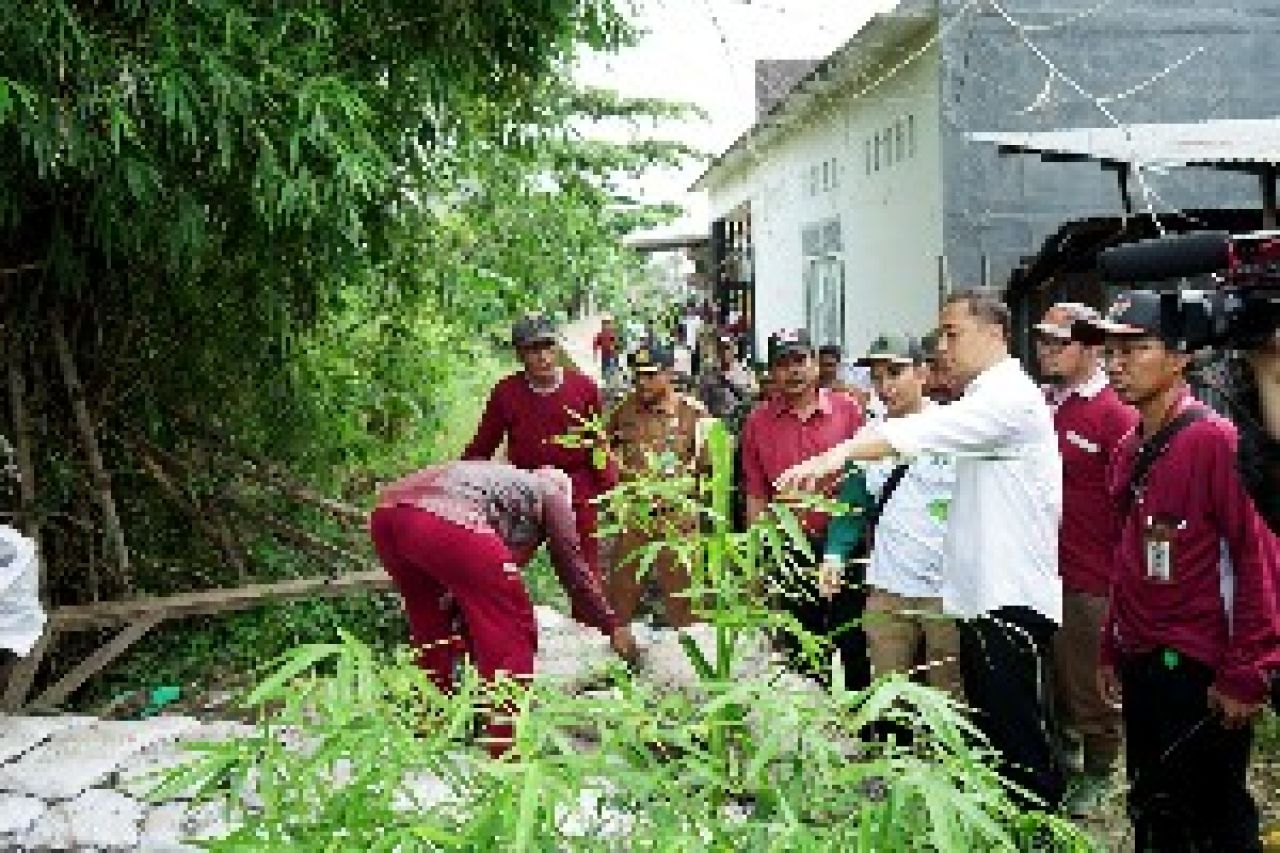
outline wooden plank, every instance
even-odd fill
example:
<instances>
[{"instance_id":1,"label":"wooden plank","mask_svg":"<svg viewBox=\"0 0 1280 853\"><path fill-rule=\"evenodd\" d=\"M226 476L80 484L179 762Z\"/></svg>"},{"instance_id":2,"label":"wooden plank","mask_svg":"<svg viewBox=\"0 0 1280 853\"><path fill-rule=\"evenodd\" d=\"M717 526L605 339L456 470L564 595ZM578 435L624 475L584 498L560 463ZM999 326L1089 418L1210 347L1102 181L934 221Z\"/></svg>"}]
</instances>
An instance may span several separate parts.
<instances>
[{"instance_id":1,"label":"wooden plank","mask_svg":"<svg viewBox=\"0 0 1280 853\"><path fill-rule=\"evenodd\" d=\"M166 617L162 612L152 611L125 627L108 643L99 648L26 706L26 710L52 710L61 704L90 678L97 674L147 633L153 627Z\"/></svg>"},{"instance_id":2,"label":"wooden plank","mask_svg":"<svg viewBox=\"0 0 1280 853\"><path fill-rule=\"evenodd\" d=\"M18 660L9 674L9 679L3 696L0 700L0 710L11 712L22 708L39 669L41 663L55 636L55 631L51 625L46 624L44 632L28 655Z\"/></svg>"},{"instance_id":3,"label":"wooden plank","mask_svg":"<svg viewBox=\"0 0 1280 853\"><path fill-rule=\"evenodd\" d=\"M152 613L161 613L163 618L213 614L251 608L268 602L317 597L339 597L363 590L388 590L394 588L390 578L381 568L331 577L305 578L234 588L217 589L171 595L57 608L50 615L50 627L55 630L72 632L95 628L130 624Z\"/></svg>"}]
</instances>

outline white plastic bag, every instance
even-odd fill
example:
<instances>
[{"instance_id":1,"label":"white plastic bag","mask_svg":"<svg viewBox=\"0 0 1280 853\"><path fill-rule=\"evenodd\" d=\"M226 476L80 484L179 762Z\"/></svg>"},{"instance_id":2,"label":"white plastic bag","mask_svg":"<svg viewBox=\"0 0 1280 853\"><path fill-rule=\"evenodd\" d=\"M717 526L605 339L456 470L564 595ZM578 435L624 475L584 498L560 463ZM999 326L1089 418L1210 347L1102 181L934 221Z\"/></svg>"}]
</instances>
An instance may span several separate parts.
<instances>
[{"instance_id":1,"label":"white plastic bag","mask_svg":"<svg viewBox=\"0 0 1280 853\"><path fill-rule=\"evenodd\" d=\"M34 542L11 527L0 525L0 647L11 650L21 656L29 654L42 633L46 618L40 604L38 584L38 557Z\"/></svg>"}]
</instances>

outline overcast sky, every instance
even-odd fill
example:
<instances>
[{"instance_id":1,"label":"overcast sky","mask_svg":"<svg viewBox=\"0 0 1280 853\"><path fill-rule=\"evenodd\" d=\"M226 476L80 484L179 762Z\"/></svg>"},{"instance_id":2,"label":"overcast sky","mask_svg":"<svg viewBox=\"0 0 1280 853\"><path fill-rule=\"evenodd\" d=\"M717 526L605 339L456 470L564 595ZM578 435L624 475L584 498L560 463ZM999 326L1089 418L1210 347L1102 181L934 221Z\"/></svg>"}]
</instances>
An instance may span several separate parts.
<instances>
[{"instance_id":1,"label":"overcast sky","mask_svg":"<svg viewBox=\"0 0 1280 853\"><path fill-rule=\"evenodd\" d=\"M588 56L579 66L578 77L584 83L612 88L628 95L694 102L708 114L710 120L663 127L663 134L681 139L713 155L725 150L754 120L754 60L762 58L822 58L853 35L872 14L896 5L896 0L633 0L637 13L635 20L645 33L638 45L619 54ZM683 191L701 172L706 164L695 164L679 174L657 175L643 183L642 192L650 200L674 200L689 206L688 220L679 224L681 230L703 231L707 225L704 205Z\"/></svg>"}]
</instances>

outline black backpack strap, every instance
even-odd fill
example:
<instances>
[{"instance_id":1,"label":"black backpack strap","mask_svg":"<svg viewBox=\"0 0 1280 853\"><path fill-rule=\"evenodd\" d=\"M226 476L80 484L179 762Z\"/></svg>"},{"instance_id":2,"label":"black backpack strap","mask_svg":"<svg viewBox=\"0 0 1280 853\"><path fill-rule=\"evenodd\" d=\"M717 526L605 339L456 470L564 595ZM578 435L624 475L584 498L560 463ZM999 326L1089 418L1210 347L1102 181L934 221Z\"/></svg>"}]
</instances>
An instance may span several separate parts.
<instances>
[{"instance_id":1,"label":"black backpack strap","mask_svg":"<svg viewBox=\"0 0 1280 853\"><path fill-rule=\"evenodd\" d=\"M1173 438L1184 428L1209 416L1210 412L1203 406L1195 405L1186 408L1167 423L1151 437L1143 442L1137 453L1132 471L1126 488L1122 495L1122 501L1126 512L1132 509L1145 488L1152 464L1166 451Z\"/></svg>"},{"instance_id":2,"label":"black backpack strap","mask_svg":"<svg viewBox=\"0 0 1280 853\"><path fill-rule=\"evenodd\" d=\"M906 474L910 466L911 462L904 462L896 465L887 478L879 495L872 505L867 513L866 522L868 530L873 531L888 502Z\"/></svg>"}]
</instances>

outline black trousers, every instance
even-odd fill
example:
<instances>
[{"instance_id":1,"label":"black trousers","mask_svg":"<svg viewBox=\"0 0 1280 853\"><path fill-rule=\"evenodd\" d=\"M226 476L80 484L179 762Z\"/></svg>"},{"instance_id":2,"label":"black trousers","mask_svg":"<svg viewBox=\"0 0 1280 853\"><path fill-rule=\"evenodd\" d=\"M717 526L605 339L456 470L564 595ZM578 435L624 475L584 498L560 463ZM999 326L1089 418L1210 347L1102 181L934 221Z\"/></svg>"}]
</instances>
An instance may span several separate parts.
<instances>
[{"instance_id":1,"label":"black trousers","mask_svg":"<svg viewBox=\"0 0 1280 853\"><path fill-rule=\"evenodd\" d=\"M834 649L839 651L844 672L844 686L851 690L860 690L870 685L872 679L865 632L862 626L867 595L861 570L853 569L863 564L852 564L845 567L845 582L839 592L829 600L817 595L816 585L805 584L802 588L792 589L783 597L783 607L810 633L830 640ZM829 658L817 672L810 672L825 684L829 681L830 665ZM821 539L810 543L813 554L820 560L823 551ZM816 565L801 556L798 562L816 576ZM799 644L792 637L786 642L794 657L800 653ZM812 670L812 665L801 666Z\"/></svg>"},{"instance_id":2,"label":"black trousers","mask_svg":"<svg viewBox=\"0 0 1280 853\"><path fill-rule=\"evenodd\" d=\"M975 723L999 754L1002 776L1039 798L1041 804L1015 795L1026 807L1056 811L1064 791L1064 780L1050 725L1051 684L1049 680L1051 645L1057 626L1048 618L1027 607L1006 607L960 623L960 661L966 699L975 712Z\"/></svg>"},{"instance_id":3,"label":"black trousers","mask_svg":"<svg viewBox=\"0 0 1280 853\"><path fill-rule=\"evenodd\" d=\"M1124 704L1123 708L1130 815L1135 831L1135 850L1165 853L1228 851L1243 853L1261 850L1258 811L1245 785L1252 738L1252 726L1226 730L1208 706L1207 692L1214 679L1209 666L1164 649L1128 659L1120 667Z\"/></svg>"}]
</instances>

